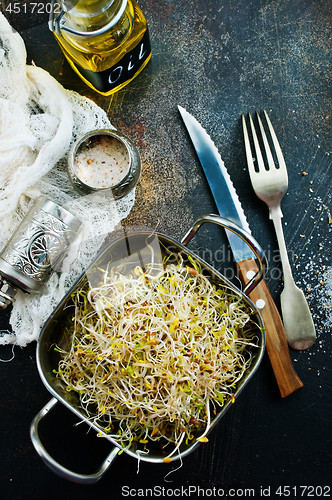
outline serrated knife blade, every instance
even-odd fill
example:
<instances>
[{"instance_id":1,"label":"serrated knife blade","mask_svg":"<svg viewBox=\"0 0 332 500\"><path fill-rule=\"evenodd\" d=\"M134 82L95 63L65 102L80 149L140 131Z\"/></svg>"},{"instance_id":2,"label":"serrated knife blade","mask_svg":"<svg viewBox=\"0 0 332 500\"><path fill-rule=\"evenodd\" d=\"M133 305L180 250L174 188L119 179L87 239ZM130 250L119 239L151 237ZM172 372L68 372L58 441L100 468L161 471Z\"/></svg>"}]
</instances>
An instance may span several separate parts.
<instances>
[{"instance_id":1,"label":"serrated knife blade","mask_svg":"<svg viewBox=\"0 0 332 500\"><path fill-rule=\"evenodd\" d=\"M210 187L215 202L218 210L219 214L237 224L250 233L250 229L237 194L223 161L213 141L205 130L193 116L180 106L178 106L181 115L197 154ZM230 231L226 231L227 236L235 261L237 262L253 257L253 253L243 240Z\"/></svg>"},{"instance_id":2,"label":"serrated knife blade","mask_svg":"<svg viewBox=\"0 0 332 500\"><path fill-rule=\"evenodd\" d=\"M195 118L182 107L177 106L195 149L208 182L218 210L219 214L235 223L250 232L248 223L234 187L225 166L215 145L208 134ZM266 336L266 349L269 356L276 380L282 397L288 396L303 386L302 382L295 371L290 357L287 339L280 315L267 286L263 279L250 294L251 299L259 309L265 326ZM250 277L249 273L257 272L257 267L252 252L242 240L229 231L226 232L238 269L241 280L245 285ZM257 305L259 300L261 305Z\"/></svg>"}]
</instances>

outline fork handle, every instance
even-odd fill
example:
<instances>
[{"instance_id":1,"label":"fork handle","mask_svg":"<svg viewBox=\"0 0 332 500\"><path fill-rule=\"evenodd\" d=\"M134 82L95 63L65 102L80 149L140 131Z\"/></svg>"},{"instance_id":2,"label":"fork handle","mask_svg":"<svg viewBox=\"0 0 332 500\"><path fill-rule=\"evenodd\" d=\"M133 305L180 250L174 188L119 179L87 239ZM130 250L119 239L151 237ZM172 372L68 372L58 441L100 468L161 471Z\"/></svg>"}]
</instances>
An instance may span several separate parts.
<instances>
[{"instance_id":1,"label":"fork handle","mask_svg":"<svg viewBox=\"0 0 332 500\"><path fill-rule=\"evenodd\" d=\"M280 207L275 208L270 210L270 218L273 222L277 238L280 256L281 258L283 272L284 278L284 285L293 285L294 281L290 264L287 251L282 225L282 218L283 216Z\"/></svg>"},{"instance_id":2,"label":"fork handle","mask_svg":"<svg viewBox=\"0 0 332 500\"><path fill-rule=\"evenodd\" d=\"M284 285L280 296L281 304L281 309L286 336L289 344L293 349L300 350L304 350L310 348L314 343L316 339L316 334L315 327L308 303L303 292L295 283L292 273L288 257L283 231L281 218L277 211L271 210L271 218L273 221L277 237L283 272Z\"/></svg>"},{"instance_id":3,"label":"fork handle","mask_svg":"<svg viewBox=\"0 0 332 500\"><path fill-rule=\"evenodd\" d=\"M265 281L263 279L250 294L249 296L255 305L259 298L265 302L264 307L259 309L265 327L266 343L266 348L271 364L282 398L286 397L302 387L303 385L294 368L290 356L288 344L284 328L281 317ZM257 266L254 259L247 259L237 263L242 284L248 281L247 272L257 272Z\"/></svg>"}]
</instances>

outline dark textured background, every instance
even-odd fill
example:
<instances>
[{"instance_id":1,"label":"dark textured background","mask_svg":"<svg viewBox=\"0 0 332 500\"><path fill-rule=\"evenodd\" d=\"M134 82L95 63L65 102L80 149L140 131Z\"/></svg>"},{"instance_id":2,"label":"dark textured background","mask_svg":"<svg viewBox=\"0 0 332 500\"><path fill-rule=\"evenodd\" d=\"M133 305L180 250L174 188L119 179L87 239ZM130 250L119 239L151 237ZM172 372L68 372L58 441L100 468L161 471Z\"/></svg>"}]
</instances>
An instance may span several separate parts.
<instances>
[{"instance_id":1,"label":"dark textured background","mask_svg":"<svg viewBox=\"0 0 332 500\"><path fill-rule=\"evenodd\" d=\"M246 168L240 120L241 114L265 108L269 113L282 146L289 174L289 190L283 201L284 230L296 283L305 290L313 314L318 336L316 344L308 351L291 353L295 368L305 386L283 401L280 397L267 356L250 383L210 436L210 441L185 459L182 467L164 480L165 475L179 464L161 465L141 464L137 475L137 461L123 454L96 486L80 486L60 479L41 462L30 442L29 425L34 416L50 397L39 378L35 362L35 344L15 350L15 360L0 364L1 381L0 404L0 497L6 499L111 498L121 498L121 489L125 484L135 488L159 486L178 488L183 486L255 488L256 496L260 496L260 487L271 487L271 498L280 498L274 493L279 486L331 485L331 280L331 216L332 102L331 87L332 3L320 0L250 0L227 1L141 0L140 5L149 23L153 55L148 67L129 85L109 98L99 96L83 84L68 66L46 24L47 14L31 12L32 2L19 2L21 13L5 12L10 2L2 0L0 7L14 27L22 34L27 47L28 59L47 70L65 86L91 98L107 111L113 125L132 138L139 148L143 165L142 176L136 191L136 203L125 224L154 227L179 239L198 215L216 210L201 169L177 111L178 103L194 114L212 137L221 154L238 193L252 231L267 253L271 265L267 280L276 302L282 289L276 240L266 207L253 193ZM109 445L81 426L72 428L73 414L59 406L42 426L44 440L57 458L78 471L91 472L108 452ZM221 265L215 252L224 242L221 233L205 227L192 245L198 253L211 249L212 263L227 273L230 267ZM0 359L10 359L10 346L0 348ZM8 313L2 313L1 327L5 328ZM295 498L293 489L289 498Z\"/></svg>"}]
</instances>

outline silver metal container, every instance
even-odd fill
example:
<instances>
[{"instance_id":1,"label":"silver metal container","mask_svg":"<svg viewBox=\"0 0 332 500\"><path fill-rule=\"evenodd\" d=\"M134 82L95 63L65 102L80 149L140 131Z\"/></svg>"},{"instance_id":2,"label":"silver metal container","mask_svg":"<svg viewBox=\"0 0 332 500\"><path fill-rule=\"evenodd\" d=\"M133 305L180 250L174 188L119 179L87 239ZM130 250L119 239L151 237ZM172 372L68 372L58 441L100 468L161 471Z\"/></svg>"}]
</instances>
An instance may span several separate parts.
<instances>
[{"instance_id":1,"label":"silver metal container","mask_svg":"<svg viewBox=\"0 0 332 500\"><path fill-rule=\"evenodd\" d=\"M61 206L42 196L36 202L25 217L4 249L0 257L0 308L4 309L12 302L18 289L28 293L40 293L50 275L64 257L69 246L76 236L81 224L79 220Z\"/></svg>"},{"instance_id":2,"label":"silver metal container","mask_svg":"<svg viewBox=\"0 0 332 500\"><path fill-rule=\"evenodd\" d=\"M247 296L208 264L190 251L186 246L202 224L209 222L215 223L232 231L244 240L254 252L258 260L259 271L245 287L245 291L249 293L263 277L266 263L263 252L253 237L231 222L221 217L214 215L207 215L199 218L190 229L180 243L170 237L157 233L141 232L128 234L119 238L107 246L79 279L74 286L63 299L44 326L37 344L37 365L41 379L53 397L49 402L37 415L31 425L31 439L37 451L46 464L58 474L70 480L82 483L91 483L100 479L117 455L121 446L112 438L84 412L80 405L77 393L67 392L65 386L55 375L52 370L57 370L61 355L51 347L57 345L65 349L68 348L69 342L66 331L72 320L72 292L86 284L100 283L101 269L110 262L121 263L126 259L126 265L135 267L139 258L142 267L151 260L151 253L147 249L147 241L153 248L156 256L159 252L161 260L165 255L181 253L184 263L190 264L189 258L194 258L201 266L206 276L214 283L228 286L245 301L257 326L257 347L251 347L252 363L239 382L234 397L238 396L258 368L264 352L265 344L264 327L260 316L255 306ZM44 447L39 437L38 430L38 423L58 401L62 403L82 420L112 443L114 447L97 472L89 476L68 470L52 458ZM161 452L159 447L151 444L149 455L140 455L137 443L124 451L128 454L137 459L153 463L162 463L165 456ZM172 460L183 458L199 446L199 442L195 441L189 446L182 444L177 455L173 456ZM231 405L229 400L212 421L211 430L215 426Z\"/></svg>"}]
</instances>

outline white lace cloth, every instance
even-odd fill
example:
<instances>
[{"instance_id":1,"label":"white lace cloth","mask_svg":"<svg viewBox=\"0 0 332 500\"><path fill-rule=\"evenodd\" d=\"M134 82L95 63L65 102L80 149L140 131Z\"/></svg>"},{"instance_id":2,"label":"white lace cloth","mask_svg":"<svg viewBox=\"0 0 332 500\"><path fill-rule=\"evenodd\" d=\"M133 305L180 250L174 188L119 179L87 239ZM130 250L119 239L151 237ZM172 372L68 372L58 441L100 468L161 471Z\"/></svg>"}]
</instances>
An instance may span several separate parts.
<instances>
[{"instance_id":1,"label":"white lace cloth","mask_svg":"<svg viewBox=\"0 0 332 500\"><path fill-rule=\"evenodd\" d=\"M0 12L0 228L0 252L37 198L44 195L63 206L83 222L84 227L65 260L60 273L53 273L44 290L42 295L28 295L18 291L10 318L11 332L0 332L0 344L16 344L22 346L38 338L41 327L63 295L83 270L93 259L106 237L129 213L134 203L135 195L134 191L119 201L92 195L80 197L71 186L65 169L66 155L75 139L88 131L100 128L112 128L105 112L90 100L72 91L65 90L50 74L38 67L26 64L26 49L21 36L13 30L4 16Z\"/></svg>"}]
</instances>

